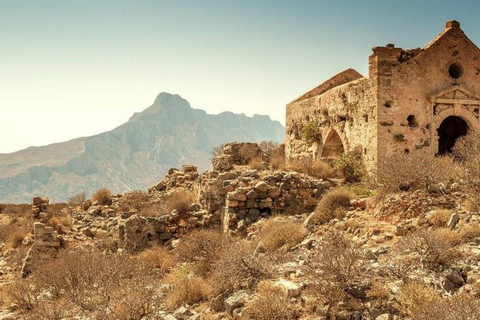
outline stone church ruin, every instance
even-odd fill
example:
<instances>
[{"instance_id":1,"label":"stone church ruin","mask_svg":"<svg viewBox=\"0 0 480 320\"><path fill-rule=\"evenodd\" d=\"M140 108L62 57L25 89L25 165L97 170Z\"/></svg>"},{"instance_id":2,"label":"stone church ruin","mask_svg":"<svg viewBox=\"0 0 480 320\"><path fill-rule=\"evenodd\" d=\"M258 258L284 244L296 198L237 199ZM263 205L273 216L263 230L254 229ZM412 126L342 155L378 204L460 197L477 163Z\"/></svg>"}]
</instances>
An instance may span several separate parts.
<instances>
[{"instance_id":1,"label":"stone church ruin","mask_svg":"<svg viewBox=\"0 0 480 320\"><path fill-rule=\"evenodd\" d=\"M352 68L338 74L288 104L286 108L286 155L289 160L305 157L319 158L335 158L346 152L354 152L361 156L368 171L376 169L378 161L389 155L423 149L432 154L444 154L450 152L456 140L471 130L476 130L479 126L480 90L480 49L464 34L458 21L448 21L445 28L436 38L423 48L405 50L389 44L384 47L372 47L373 52L369 58L369 77L364 77Z\"/></svg>"}]
</instances>

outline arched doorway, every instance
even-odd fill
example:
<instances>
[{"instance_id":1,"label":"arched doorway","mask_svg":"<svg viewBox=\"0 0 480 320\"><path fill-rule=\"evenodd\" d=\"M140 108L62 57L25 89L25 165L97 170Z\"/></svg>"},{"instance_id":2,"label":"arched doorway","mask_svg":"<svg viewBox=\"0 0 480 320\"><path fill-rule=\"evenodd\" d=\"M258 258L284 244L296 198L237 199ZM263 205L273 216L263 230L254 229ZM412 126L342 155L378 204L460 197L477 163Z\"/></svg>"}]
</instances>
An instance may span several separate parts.
<instances>
[{"instance_id":1,"label":"arched doorway","mask_svg":"<svg viewBox=\"0 0 480 320\"><path fill-rule=\"evenodd\" d=\"M442 155L443 154L450 153L457 139L462 136L466 135L469 129L467 122L461 118L457 116L449 116L443 120L438 129L437 128L439 138L438 143L438 154Z\"/></svg>"},{"instance_id":2,"label":"arched doorway","mask_svg":"<svg viewBox=\"0 0 480 320\"><path fill-rule=\"evenodd\" d=\"M344 153L344 147L341 139L337 132L333 129L328 136L325 142L322 153L322 157L327 158L337 158Z\"/></svg>"}]
</instances>

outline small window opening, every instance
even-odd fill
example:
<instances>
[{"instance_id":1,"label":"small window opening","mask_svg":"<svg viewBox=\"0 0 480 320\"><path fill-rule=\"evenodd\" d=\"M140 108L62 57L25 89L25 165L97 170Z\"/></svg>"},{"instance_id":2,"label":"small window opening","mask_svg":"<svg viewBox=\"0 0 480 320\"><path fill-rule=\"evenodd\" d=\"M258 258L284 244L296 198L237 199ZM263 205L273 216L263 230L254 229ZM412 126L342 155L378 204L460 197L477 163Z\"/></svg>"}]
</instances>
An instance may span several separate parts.
<instances>
[{"instance_id":1,"label":"small window opening","mask_svg":"<svg viewBox=\"0 0 480 320\"><path fill-rule=\"evenodd\" d=\"M415 116L414 115L410 115L407 117L408 125L409 127L416 128L418 127L418 122Z\"/></svg>"},{"instance_id":2,"label":"small window opening","mask_svg":"<svg viewBox=\"0 0 480 320\"><path fill-rule=\"evenodd\" d=\"M459 79L463 74L463 67L458 63L454 63L449 66L448 72L451 78L455 79Z\"/></svg>"},{"instance_id":3,"label":"small window opening","mask_svg":"<svg viewBox=\"0 0 480 320\"><path fill-rule=\"evenodd\" d=\"M411 153L410 152L409 149L404 149L404 153L407 154Z\"/></svg>"},{"instance_id":4,"label":"small window opening","mask_svg":"<svg viewBox=\"0 0 480 320\"><path fill-rule=\"evenodd\" d=\"M392 105L392 101L386 101L384 105L386 108L390 108Z\"/></svg>"}]
</instances>

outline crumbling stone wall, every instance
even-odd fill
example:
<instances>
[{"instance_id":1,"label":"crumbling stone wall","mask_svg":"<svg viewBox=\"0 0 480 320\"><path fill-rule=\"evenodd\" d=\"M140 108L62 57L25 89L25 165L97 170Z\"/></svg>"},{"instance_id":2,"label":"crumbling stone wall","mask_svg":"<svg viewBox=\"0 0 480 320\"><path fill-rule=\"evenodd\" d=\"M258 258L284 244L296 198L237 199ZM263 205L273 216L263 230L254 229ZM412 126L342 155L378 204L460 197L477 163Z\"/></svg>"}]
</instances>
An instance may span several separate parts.
<instances>
[{"instance_id":1,"label":"crumbling stone wall","mask_svg":"<svg viewBox=\"0 0 480 320\"><path fill-rule=\"evenodd\" d=\"M32 213L34 217L35 218L36 218L43 212L47 212L47 210L49 203L49 199L47 198L42 198L37 196L33 198L32 203Z\"/></svg>"},{"instance_id":2,"label":"crumbling stone wall","mask_svg":"<svg viewBox=\"0 0 480 320\"><path fill-rule=\"evenodd\" d=\"M31 273L33 268L36 264L35 262L41 261L43 262L55 256L57 252L57 248L61 246L61 242L57 232L52 227L48 227L44 224L40 222L34 222L34 239L33 243L28 252L24 260L23 266L21 271L22 277L26 277Z\"/></svg>"},{"instance_id":3,"label":"crumbling stone wall","mask_svg":"<svg viewBox=\"0 0 480 320\"><path fill-rule=\"evenodd\" d=\"M227 143L223 150L223 154L218 155L215 159L228 159L228 161L219 161L215 169L198 175L195 168L191 166L185 166L183 171L171 170L161 182L149 189L149 193L156 194L160 198L175 190L182 189L187 190L198 195L198 203L194 204L185 217L178 215L170 215L166 221L172 222L167 226L173 239L189 229L197 227L206 227L221 228L224 232L235 233L243 233L249 225L261 218L273 215L286 215L301 214L305 211L311 210L321 196L333 183L329 181L312 178L296 172L275 172L251 169L244 167L254 158L264 156L256 143ZM120 231L120 238L126 240L122 242L122 247L129 248L136 246L127 243L144 243L158 238L158 234L164 232L162 228L156 231L146 232L142 230L151 230L150 226L144 227L145 222L140 222L136 219L125 223L124 231ZM136 236L125 235L125 234L147 234L147 238L140 239ZM181 225L186 227L183 231ZM177 222L183 220L183 223Z\"/></svg>"},{"instance_id":4,"label":"crumbling stone wall","mask_svg":"<svg viewBox=\"0 0 480 320\"><path fill-rule=\"evenodd\" d=\"M376 161L377 138L376 123L377 116L376 112L375 97L372 89L373 85L370 79L361 78L351 82L335 87L319 95L305 99L295 101L287 105L286 142L286 156L288 160L304 157L310 157L316 159L333 156L326 150L342 148L344 152L356 152L362 156L367 167L373 168ZM308 126L316 128L314 139L305 139L305 131ZM336 138L337 146L332 142Z\"/></svg>"},{"instance_id":5,"label":"crumbling stone wall","mask_svg":"<svg viewBox=\"0 0 480 320\"><path fill-rule=\"evenodd\" d=\"M432 154L449 152L456 139L470 130L477 130L480 126L480 49L461 31L458 21L448 21L444 30L432 42L422 49L405 50L390 44L384 47L373 47L373 52L369 59L369 78L356 77L356 72L350 69L341 73L287 105L286 112L286 156L288 160L303 157L320 158L326 156L338 156L339 151L354 151L361 156L368 170L376 169L378 161L389 155L423 149ZM305 135L305 129L310 127L316 128L315 135Z\"/></svg>"}]
</instances>

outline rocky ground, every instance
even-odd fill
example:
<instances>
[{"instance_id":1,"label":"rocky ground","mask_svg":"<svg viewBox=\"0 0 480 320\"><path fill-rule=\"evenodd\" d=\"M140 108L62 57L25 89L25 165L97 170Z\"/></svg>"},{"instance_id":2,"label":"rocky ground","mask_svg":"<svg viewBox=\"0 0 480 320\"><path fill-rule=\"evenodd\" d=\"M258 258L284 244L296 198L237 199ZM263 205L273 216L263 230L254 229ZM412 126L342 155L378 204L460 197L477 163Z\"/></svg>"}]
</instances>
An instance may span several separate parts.
<instances>
[{"instance_id":1,"label":"rocky ground","mask_svg":"<svg viewBox=\"0 0 480 320\"><path fill-rule=\"evenodd\" d=\"M33 218L31 207L7 206L0 215L0 310L0 319L345 319L477 319L479 311L480 281L480 218L467 193L468 185L458 182L427 191L421 190L398 193L381 193L359 184L344 185L341 179L314 177L304 173L270 168L264 161L253 161L265 156L256 144L229 144L214 160L214 170L199 174L194 166L184 166L182 170L171 169L164 179L146 192L135 192L60 206L39 202ZM112 290L124 294L104 293L106 300L95 300L102 289L99 280L91 280L81 292L81 280L109 261L115 261L106 274L116 273L110 283ZM62 287L51 284L62 283L74 273L79 279ZM90 271L80 276L66 266ZM80 261L96 261L94 265L78 265ZM74 265L65 254L76 257ZM122 265L127 260L133 269ZM145 277L130 273L143 273Z\"/></svg>"}]
</instances>

